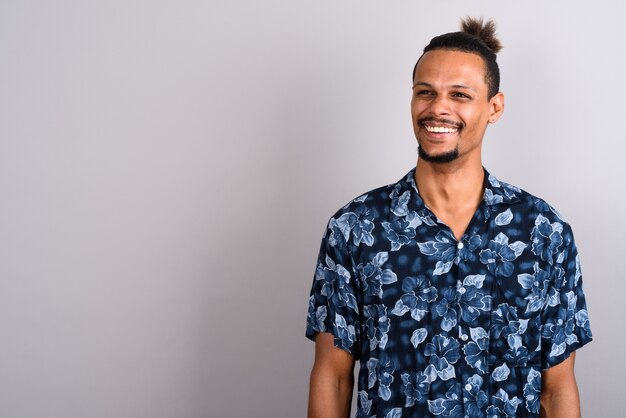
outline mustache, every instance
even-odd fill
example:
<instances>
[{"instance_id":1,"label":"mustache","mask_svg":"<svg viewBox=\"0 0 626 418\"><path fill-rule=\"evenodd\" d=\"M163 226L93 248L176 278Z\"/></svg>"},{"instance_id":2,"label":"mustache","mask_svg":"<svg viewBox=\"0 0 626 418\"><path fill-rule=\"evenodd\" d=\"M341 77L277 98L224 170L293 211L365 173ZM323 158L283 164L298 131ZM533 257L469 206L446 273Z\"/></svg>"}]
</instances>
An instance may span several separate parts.
<instances>
[{"instance_id":1,"label":"mustache","mask_svg":"<svg viewBox=\"0 0 626 418\"><path fill-rule=\"evenodd\" d=\"M453 120L437 118L432 116L428 116L426 117L422 117L417 120L418 124L422 125L426 122L432 122L449 125L453 126L460 130L460 129L464 128L464 124L460 122L454 121Z\"/></svg>"}]
</instances>

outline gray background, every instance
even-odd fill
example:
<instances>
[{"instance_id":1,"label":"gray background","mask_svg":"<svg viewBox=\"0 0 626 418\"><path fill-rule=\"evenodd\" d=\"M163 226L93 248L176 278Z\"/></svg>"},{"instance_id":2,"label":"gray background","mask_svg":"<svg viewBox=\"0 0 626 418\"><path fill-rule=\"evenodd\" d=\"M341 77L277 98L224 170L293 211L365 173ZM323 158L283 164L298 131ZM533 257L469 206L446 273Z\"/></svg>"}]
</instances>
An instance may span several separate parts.
<instances>
[{"instance_id":1,"label":"gray background","mask_svg":"<svg viewBox=\"0 0 626 418\"><path fill-rule=\"evenodd\" d=\"M528 2L310 1L38 1L1 1L0 15L0 416L8 418L129 417L304 417L313 347L304 337L306 305L319 243L328 217L350 199L371 188L398 180L416 161L415 143L409 118L410 73L420 50L434 35L458 29L459 18L467 14L496 18L505 48L499 56L507 111L485 138L485 165L493 174L546 199L559 209L573 226L578 242L595 341L580 351L576 367L586 417L615 417L622 413L626 367L623 358L623 251L624 159L625 61L623 33L624 2L532 1Z\"/></svg>"}]
</instances>

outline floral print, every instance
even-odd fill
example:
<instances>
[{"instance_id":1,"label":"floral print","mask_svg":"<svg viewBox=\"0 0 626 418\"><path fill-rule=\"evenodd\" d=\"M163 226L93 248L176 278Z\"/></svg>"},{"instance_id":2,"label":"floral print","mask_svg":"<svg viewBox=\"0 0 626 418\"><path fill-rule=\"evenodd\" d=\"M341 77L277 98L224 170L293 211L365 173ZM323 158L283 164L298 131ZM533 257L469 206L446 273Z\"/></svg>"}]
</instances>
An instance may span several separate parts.
<instances>
[{"instance_id":1,"label":"floral print","mask_svg":"<svg viewBox=\"0 0 626 418\"><path fill-rule=\"evenodd\" d=\"M484 390L480 390L483 386L483 380L477 373L467 380L467 383L464 388L463 395L463 399L466 412L464 416L479 418L483 418L486 416L485 409L488 402L488 398Z\"/></svg>"},{"instance_id":2,"label":"floral print","mask_svg":"<svg viewBox=\"0 0 626 418\"><path fill-rule=\"evenodd\" d=\"M393 373L394 371L394 364L390 357L385 352L381 352L380 358L371 357L366 363L368 371L368 390L377 387L377 395L384 400L389 400L391 396L390 386L394 379Z\"/></svg>"},{"instance_id":3,"label":"floral print","mask_svg":"<svg viewBox=\"0 0 626 418\"><path fill-rule=\"evenodd\" d=\"M482 374L487 373L488 367L489 334L482 328L479 327L475 328L470 328L470 332L472 341L467 344L462 348L465 355L465 359L469 366L477 370Z\"/></svg>"},{"instance_id":4,"label":"floral print","mask_svg":"<svg viewBox=\"0 0 626 418\"><path fill-rule=\"evenodd\" d=\"M426 368L426 372L434 381L437 377L443 380L448 380L456 376L454 364L460 359L460 344L455 339L446 337L441 335L436 335L431 342L427 344L424 350L424 355L430 358L430 365Z\"/></svg>"},{"instance_id":5,"label":"floral print","mask_svg":"<svg viewBox=\"0 0 626 418\"><path fill-rule=\"evenodd\" d=\"M361 280L364 291L371 296L382 296L383 292L382 287L383 284L390 284L397 281L397 276L391 269L381 269L381 267L388 259L388 252L380 252L373 258L371 262L364 264L366 265L360 264L357 267L357 272Z\"/></svg>"},{"instance_id":6,"label":"floral print","mask_svg":"<svg viewBox=\"0 0 626 418\"><path fill-rule=\"evenodd\" d=\"M492 398L492 405L487 408L487 412L488 418L514 418L518 417L517 408L522 401L516 397L509 399L509 395L503 389L499 389L497 393Z\"/></svg>"},{"instance_id":7,"label":"floral print","mask_svg":"<svg viewBox=\"0 0 626 418\"><path fill-rule=\"evenodd\" d=\"M351 353L359 362L357 417L456 417L460 418L539 417L541 386L541 371L565 360L572 352L590 341L592 336L582 283L580 264L571 228L550 204L520 189L500 181L485 171L483 200L463 236L458 241L448 226L427 208L420 196L411 171L399 182L370 191L347 204L330 219L321 246L308 306L306 336L312 339L320 332L332 333L336 346Z\"/></svg>"},{"instance_id":8,"label":"floral print","mask_svg":"<svg viewBox=\"0 0 626 418\"><path fill-rule=\"evenodd\" d=\"M463 405L455 387L454 386L446 393L444 398L438 398L434 400L428 400L428 408L431 413L436 416L459 418L463 418Z\"/></svg>"},{"instance_id":9,"label":"floral print","mask_svg":"<svg viewBox=\"0 0 626 418\"><path fill-rule=\"evenodd\" d=\"M430 387L430 382L427 376L420 372L417 373L414 372L410 373L405 373L401 375L402 381L402 392L406 398L406 402L405 406L409 407L422 400L425 399Z\"/></svg>"},{"instance_id":10,"label":"floral print","mask_svg":"<svg viewBox=\"0 0 626 418\"><path fill-rule=\"evenodd\" d=\"M493 240L489 241L488 248L480 251L480 259L482 263L486 264L490 272L497 275L501 275L506 277L510 276L514 270L513 260L514 262L518 256L520 256L527 245L519 241L509 245L509 238L503 233L499 233Z\"/></svg>"},{"instance_id":11,"label":"floral print","mask_svg":"<svg viewBox=\"0 0 626 418\"><path fill-rule=\"evenodd\" d=\"M531 370L528 375L527 382L524 387L523 393L526 400L526 406L528 411L535 414L539 414L540 410L540 397L541 377L541 373L535 370Z\"/></svg>"},{"instance_id":12,"label":"floral print","mask_svg":"<svg viewBox=\"0 0 626 418\"><path fill-rule=\"evenodd\" d=\"M391 313L395 315L401 316L410 311L411 315L416 321L420 321L428 311L429 304L436 299L437 293L436 289L430 285L428 279L422 276L416 277L407 277L403 280L402 289L405 293L401 297L396 303L394 308Z\"/></svg>"},{"instance_id":13,"label":"floral print","mask_svg":"<svg viewBox=\"0 0 626 418\"><path fill-rule=\"evenodd\" d=\"M457 325L457 318L461 318L465 323L472 323L479 316L481 311L489 311L491 306L491 297L479 290L482 286L485 276L481 275L469 276L462 282L457 282L456 288L450 287L443 289L441 297L435 308L436 313L442 317L441 328L446 331L451 331L453 327Z\"/></svg>"},{"instance_id":14,"label":"floral print","mask_svg":"<svg viewBox=\"0 0 626 418\"><path fill-rule=\"evenodd\" d=\"M390 321L387 316L387 308L383 305L364 306L364 316L367 318L366 323L367 335L370 345L370 349L373 350L378 346L382 349L384 349L388 340L387 331L388 333Z\"/></svg>"},{"instance_id":15,"label":"floral print","mask_svg":"<svg viewBox=\"0 0 626 418\"><path fill-rule=\"evenodd\" d=\"M539 215L535 222L535 226L532 231L531 235L532 243L532 249L534 253L551 264L553 263L553 255L557 252L563 241L561 234L563 228L562 224L558 222L550 223L548 219L541 215Z\"/></svg>"}]
</instances>

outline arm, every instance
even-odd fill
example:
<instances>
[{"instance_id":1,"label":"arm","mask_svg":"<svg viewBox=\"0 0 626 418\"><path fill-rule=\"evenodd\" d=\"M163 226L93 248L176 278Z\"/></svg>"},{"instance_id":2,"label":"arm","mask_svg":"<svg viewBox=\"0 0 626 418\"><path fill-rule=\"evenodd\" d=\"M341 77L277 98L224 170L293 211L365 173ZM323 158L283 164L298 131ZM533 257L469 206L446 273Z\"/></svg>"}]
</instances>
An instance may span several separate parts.
<instances>
[{"instance_id":1,"label":"arm","mask_svg":"<svg viewBox=\"0 0 626 418\"><path fill-rule=\"evenodd\" d=\"M311 373L308 412L308 418L349 418L354 380L353 372L355 361L351 354L344 350L334 346L334 336L329 333L318 333L315 339L315 362Z\"/></svg>"},{"instance_id":2,"label":"arm","mask_svg":"<svg viewBox=\"0 0 626 418\"><path fill-rule=\"evenodd\" d=\"M575 351L569 357L561 363L542 372L541 407L541 418L580 418L581 416L578 390L574 373L574 365Z\"/></svg>"}]
</instances>

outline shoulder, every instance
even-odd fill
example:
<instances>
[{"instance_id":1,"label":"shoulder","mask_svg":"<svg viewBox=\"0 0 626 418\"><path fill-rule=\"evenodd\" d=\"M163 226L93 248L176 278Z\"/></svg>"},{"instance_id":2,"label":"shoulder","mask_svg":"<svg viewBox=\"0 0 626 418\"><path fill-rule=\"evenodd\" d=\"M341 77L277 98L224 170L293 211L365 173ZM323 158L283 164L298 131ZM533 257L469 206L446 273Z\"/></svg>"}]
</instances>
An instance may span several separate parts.
<instances>
[{"instance_id":1,"label":"shoulder","mask_svg":"<svg viewBox=\"0 0 626 418\"><path fill-rule=\"evenodd\" d=\"M489 177L489 184L494 191L494 195L503 195L504 199L509 198L510 208L514 216L524 223L529 224L535 235L541 235L545 234L550 235L555 233L565 238L566 244L573 239L571 226L559 210L543 198L538 196L512 184L497 179L491 175Z\"/></svg>"},{"instance_id":2,"label":"shoulder","mask_svg":"<svg viewBox=\"0 0 626 418\"><path fill-rule=\"evenodd\" d=\"M542 216L546 218L565 223L566 221L558 210L552 205L542 198L535 195L519 187L498 179L493 174L488 174L488 179L487 188L490 189L492 195L497 199L496 203L502 202L512 204L516 211L527 213L529 215Z\"/></svg>"},{"instance_id":3,"label":"shoulder","mask_svg":"<svg viewBox=\"0 0 626 418\"><path fill-rule=\"evenodd\" d=\"M360 246L373 247L376 241L376 231L380 231L380 225L391 216L392 211L397 211L404 208L408 203L411 193L409 189L410 185L406 178L412 178L410 173L398 182L375 188L352 199L333 214L328 221L325 237L330 246L346 250L350 247L353 251Z\"/></svg>"},{"instance_id":4,"label":"shoulder","mask_svg":"<svg viewBox=\"0 0 626 418\"><path fill-rule=\"evenodd\" d=\"M403 180L374 188L353 198L340 208L331 216L330 221L349 216L354 215L360 218L364 217L373 219L383 215L388 214L393 200L399 197L406 185L402 184Z\"/></svg>"}]
</instances>

